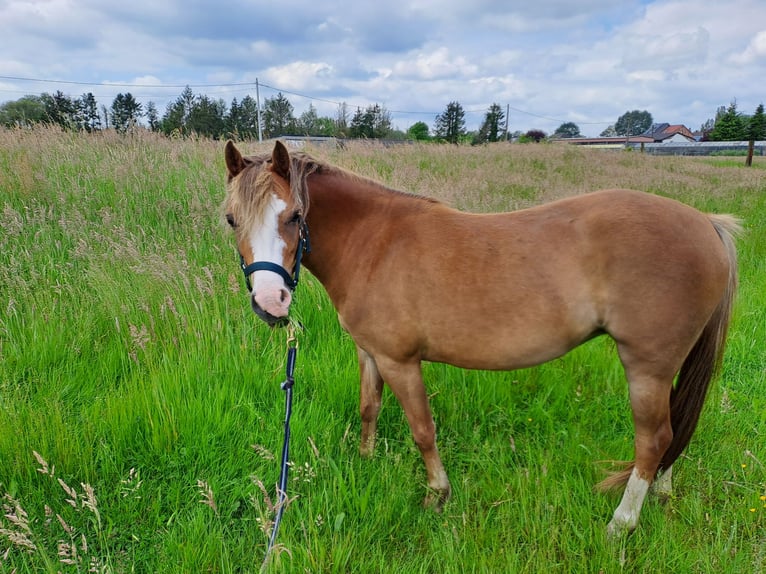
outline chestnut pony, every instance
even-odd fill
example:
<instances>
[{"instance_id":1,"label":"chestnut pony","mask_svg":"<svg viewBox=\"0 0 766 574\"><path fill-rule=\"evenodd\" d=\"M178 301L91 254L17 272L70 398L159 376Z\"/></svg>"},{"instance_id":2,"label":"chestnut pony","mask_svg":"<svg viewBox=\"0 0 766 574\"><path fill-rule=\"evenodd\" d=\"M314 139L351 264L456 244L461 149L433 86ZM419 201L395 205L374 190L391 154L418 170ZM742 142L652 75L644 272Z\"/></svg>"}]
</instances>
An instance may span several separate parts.
<instances>
[{"instance_id":1,"label":"chestnut pony","mask_svg":"<svg viewBox=\"0 0 766 574\"><path fill-rule=\"evenodd\" d=\"M429 492L425 502L438 510L450 496L450 484L437 450L435 428L421 373L421 361L443 362L469 369L511 370L552 360L595 336L607 334L613 338L627 378L635 431L633 464L604 481L605 486L627 485L607 530L613 535L634 530L650 484L661 494L670 494L672 465L692 437L710 381L721 361L737 279L734 236L740 228L734 216L705 214L673 200L641 192L613 188L510 213L478 214L459 212L439 202L398 191L275 144L272 154L244 158L231 141L225 147L228 182L224 209L242 257L254 311L271 326L287 320L299 259L325 287L343 326L355 341L361 374L361 454L372 454L384 380L401 404L426 467ZM310 251L305 249L310 232Z\"/></svg>"}]
</instances>

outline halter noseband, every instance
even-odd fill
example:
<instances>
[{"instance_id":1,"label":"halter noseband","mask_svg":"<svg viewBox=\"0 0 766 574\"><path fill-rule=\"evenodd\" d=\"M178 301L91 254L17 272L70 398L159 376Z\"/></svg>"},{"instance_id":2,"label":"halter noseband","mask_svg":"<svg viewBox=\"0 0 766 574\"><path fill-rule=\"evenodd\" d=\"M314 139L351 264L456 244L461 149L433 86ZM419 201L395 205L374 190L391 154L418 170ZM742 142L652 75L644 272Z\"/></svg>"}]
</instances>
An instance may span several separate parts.
<instances>
[{"instance_id":1,"label":"halter noseband","mask_svg":"<svg viewBox=\"0 0 766 574\"><path fill-rule=\"evenodd\" d=\"M248 292L252 292L252 285L250 279L250 275L256 271L263 270L275 272L281 276L290 291L294 291L298 284L301 266L302 254L311 252L308 227L305 220L301 219L299 229L299 238L296 250L295 261L292 274L283 267L275 263L267 261L256 261L246 266L244 259L240 252L240 264L245 277L245 282Z\"/></svg>"}]
</instances>

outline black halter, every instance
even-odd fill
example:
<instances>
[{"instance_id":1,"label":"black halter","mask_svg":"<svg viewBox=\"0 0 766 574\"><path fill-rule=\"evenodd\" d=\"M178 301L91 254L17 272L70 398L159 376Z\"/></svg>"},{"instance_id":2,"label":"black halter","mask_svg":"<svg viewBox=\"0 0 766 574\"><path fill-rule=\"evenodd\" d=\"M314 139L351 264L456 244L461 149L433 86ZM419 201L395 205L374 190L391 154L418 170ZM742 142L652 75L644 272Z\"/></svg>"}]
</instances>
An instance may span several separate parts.
<instances>
[{"instance_id":1,"label":"black halter","mask_svg":"<svg viewBox=\"0 0 766 574\"><path fill-rule=\"evenodd\" d=\"M275 272L281 276L289 290L292 291L297 287L300 273L302 257L304 253L310 253L311 251L308 228L305 220L301 219L300 223L298 244L296 249L295 262L292 274L280 265L266 261L259 261L246 265L243 257L240 252L240 259L241 267L245 277L245 281L248 292L252 292L252 285L250 281L250 275L256 271L263 270Z\"/></svg>"}]
</instances>

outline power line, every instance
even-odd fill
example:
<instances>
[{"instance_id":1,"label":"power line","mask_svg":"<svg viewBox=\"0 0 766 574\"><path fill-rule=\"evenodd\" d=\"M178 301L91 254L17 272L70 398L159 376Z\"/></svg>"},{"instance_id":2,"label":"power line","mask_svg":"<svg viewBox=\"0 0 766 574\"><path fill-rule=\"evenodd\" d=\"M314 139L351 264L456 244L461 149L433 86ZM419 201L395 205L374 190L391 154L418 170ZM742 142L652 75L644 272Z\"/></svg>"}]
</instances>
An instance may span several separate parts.
<instances>
[{"instance_id":1,"label":"power line","mask_svg":"<svg viewBox=\"0 0 766 574\"><path fill-rule=\"evenodd\" d=\"M340 102L308 95L275 87L261 82L260 86L282 93L304 98L315 101L319 101L332 104L339 106L348 102ZM418 111L388 110L389 112L397 114L437 114L441 112ZM482 113L487 110L481 109L483 110L464 110L465 113Z\"/></svg>"},{"instance_id":2,"label":"power line","mask_svg":"<svg viewBox=\"0 0 766 574\"><path fill-rule=\"evenodd\" d=\"M12 76L4 76L0 75L0 79L15 81L69 85L106 87L141 88L171 89L200 88L250 87L255 89L256 82L243 82L208 84L152 84L130 83L104 83L64 80L52 80ZM338 106L346 103L308 95L297 92L276 87L260 82L260 86L279 92L311 100L332 104ZM427 114L439 112L388 110L393 113L406 114ZM476 113L474 111L465 113Z\"/></svg>"},{"instance_id":3,"label":"power line","mask_svg":"<svg viewBox=\"0 0 766 574\"><path fill-rule=\"evenodd\" d=\"M255 89L257 82L204 83L190 84L162 84L122 83L118 82L110 83L101 83L67 80L58 80L0 75L0 80L67 85L130 88L180 89L191 88L241 88L251 88ZM278 92L311 100L340 106L344 104L354 106L347 103L304 94L290 90L280 88L266 84L260 82L260 86ZM507 106L509 110L529 116L560 123L567 123L567 121L545 115L539 114L511 106ZM437 115L442 112L425 111L387 110L391 113L396 114L429 115ZM576 122L583 125L609 125L613 122ZM484 113L486 109L462 110L468 114ZM160 95L141 95L140 97L148 98L155 97L163 97L167 94ZM6 92L21 93L17 91L1 90Z\"/></svg>"},{"instance_id":4,"label":"power line","mask_svg":"<svg viewBox=\"0 0 766 574\"><path fill-rule=\"evenodd\" d=\"M516 111L516 112L535 117L561 123L568 123L567 121L538 114L531 112L526 111L512 106L508 106L510 110ZM578 124L587 125L609 125L614 122L577 122Z\"/></svg>"},{"instance_id":5,"label":"power line","mask_svg":"<svg viewBox=\"0 0 766 574\"><path fill-rule=\"evenodd\" d=\"M0 75L0 79L19 81L45 83L90 86L113 87L130 87L153 88L184 88L188 87L192 88L215 87L255 86L255 82L240 82L228 83L206 84L151 84L129 83L117 83L119 82L110 83L100 82L102 83L66 80L56 80L8 76L4 76Z\"/></svg>"}]
</instances>

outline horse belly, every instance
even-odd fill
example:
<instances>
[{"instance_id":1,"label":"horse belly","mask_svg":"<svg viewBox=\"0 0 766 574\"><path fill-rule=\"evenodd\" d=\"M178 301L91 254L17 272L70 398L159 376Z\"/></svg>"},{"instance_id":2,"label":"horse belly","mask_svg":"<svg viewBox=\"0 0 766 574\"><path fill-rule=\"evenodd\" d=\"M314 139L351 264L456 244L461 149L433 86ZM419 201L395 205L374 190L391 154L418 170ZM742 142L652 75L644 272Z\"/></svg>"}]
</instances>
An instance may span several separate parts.
<instances>
[{"instance_id":1,"label":"horse belly","mask_svg":"<svg viewBox=\"0 0 766 574\"><path fill-rule=\"evenodd\" d=\"M592 321L564 321L541 317L536 320L521 322L488 321L474 328L461 328L436 332L429 336L422 352L422 358L429 361L445 363L463 368L489 370L512 370L541 364L561 356L593 336L597 329Z\"/></svg>"}]
</instances>

